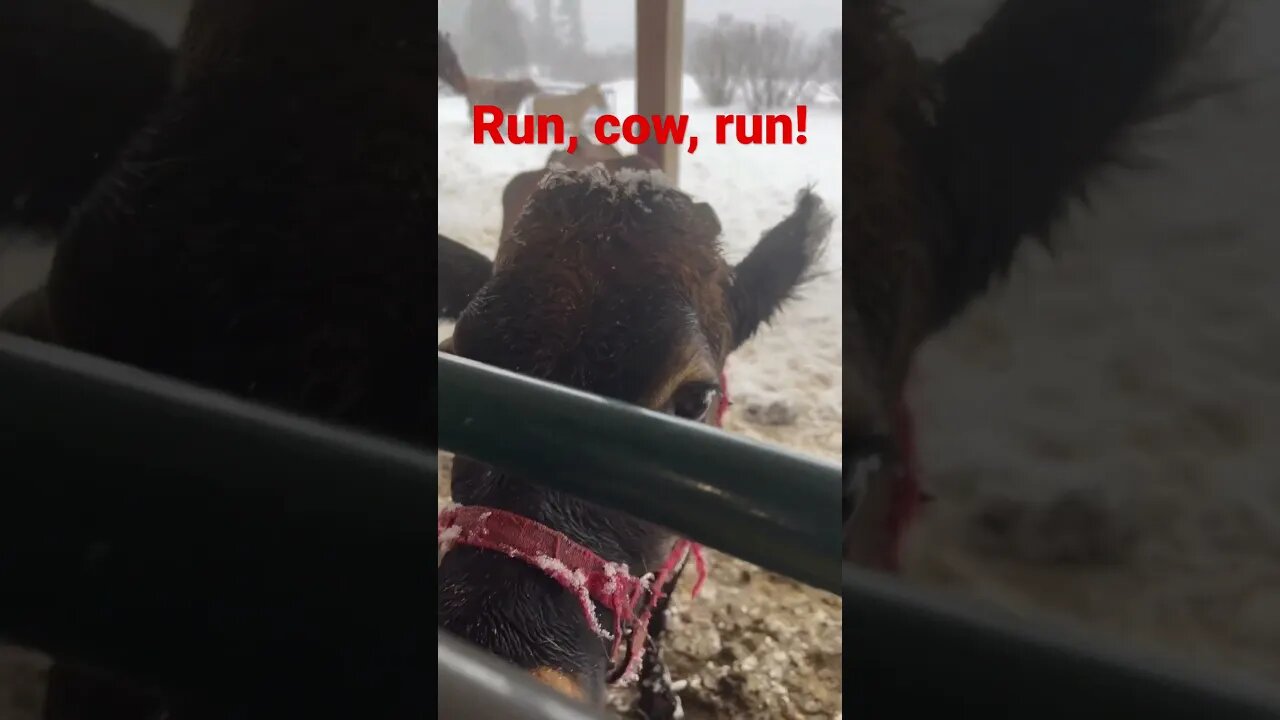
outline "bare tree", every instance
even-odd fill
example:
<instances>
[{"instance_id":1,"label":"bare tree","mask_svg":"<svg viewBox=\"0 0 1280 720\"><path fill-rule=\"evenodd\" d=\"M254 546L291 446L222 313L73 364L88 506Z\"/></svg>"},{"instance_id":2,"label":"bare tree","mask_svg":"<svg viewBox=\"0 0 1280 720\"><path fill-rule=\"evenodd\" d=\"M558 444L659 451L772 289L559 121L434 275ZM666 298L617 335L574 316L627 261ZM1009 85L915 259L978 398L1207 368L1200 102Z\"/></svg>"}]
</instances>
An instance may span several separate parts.
<instances>
[{"instance_id":1,"label":"bare tree","mask_svg":"<svg viewBox=\"0 0 1280 720\"><path fill-rule=\"evenodd\" d=\"M528 58L520 15L516 11L509 0L471 0L467 6L464 22L462 42L456 47L469 73L501 76L523 72L527 66Z\"/></svg>"},{"instance_id":2,"label":"bare tree","mask_svg":"<svg viewBox=\"0 0 1280 720\"><path fill-rule=\"evenodd\" d=\"M807 45L803 37L791 23L771 17L761 25L750 24L746 39L746 57L745 70L740 88L749 110L754 113L801 104L811 97L820 68L818 57Z\"/></svg>"},{"instance_id":3,"label":"bare tree","mask_svg":"<svg viewBox=\"0 0 1280 720\"><path fill-rule=\"evenodd\" d=\"M818 46L825 85L837 98L842 100L842 29L833 29L825 33Z\"/></svg>"},{"instance_id":4,"label":"bare tree","mask_svg":"<svg viewBox=\"0 0 1280 720\"><path fill-rule=\"evenodd\" d=\"M534 63L545 68L549 66L559 51L559 41L555 29L552 6L552 0L536 0L533 26L533 30L530 36L531 56Z\"/></svg>"},{"instance_id":5,"label":"bare tree","mask_svg":"<svg viewBox=\"0 0 1280 720\"><path fill-rule=\"evenodd\" d=\"M712 107L721 107L729 105L735 97L745 69L747 45L752 26L735 21L730 15L720 15L713 24L696 30L689 48L691 73L705 101Z\"/></svg>"}]
</instances>

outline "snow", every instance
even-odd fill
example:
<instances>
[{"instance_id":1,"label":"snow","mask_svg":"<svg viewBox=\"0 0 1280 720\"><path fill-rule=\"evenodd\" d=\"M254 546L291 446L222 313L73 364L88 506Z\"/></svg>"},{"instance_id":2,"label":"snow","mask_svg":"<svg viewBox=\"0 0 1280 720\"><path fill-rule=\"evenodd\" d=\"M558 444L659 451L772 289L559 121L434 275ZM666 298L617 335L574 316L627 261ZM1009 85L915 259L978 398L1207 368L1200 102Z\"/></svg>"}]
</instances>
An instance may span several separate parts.
<instances>
[{"instance_id":1,"label":"snow","mask_svg":"<svg viewBox=\"0 0 1280 720\"><path fill-rule=\"evenodd\" d=\"M445 556L452 548L461 535L461 528L458 526L450 526L439 533L438 542L438 567Z\"/></svg>"}]
</instances>

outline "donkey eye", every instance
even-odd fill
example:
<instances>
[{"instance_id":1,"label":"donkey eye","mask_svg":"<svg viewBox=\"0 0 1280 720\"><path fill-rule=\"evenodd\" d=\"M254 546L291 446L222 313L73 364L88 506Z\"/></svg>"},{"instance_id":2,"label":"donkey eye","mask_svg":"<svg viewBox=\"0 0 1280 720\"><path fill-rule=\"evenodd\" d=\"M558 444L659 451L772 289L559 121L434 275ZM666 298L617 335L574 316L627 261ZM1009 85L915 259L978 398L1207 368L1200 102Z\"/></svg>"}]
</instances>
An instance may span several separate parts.
<instances>
[{"instance_id":1,"label":"donkey eye","mask_svg":"<svg viewBox=\"0 0 1280 720\"><path fill-rule=\"evenodd\" d=\"M704 420L718 400L720 391L718 386L710 383L699 382L685 384L678 389L672 399L672 412L676 415L686 419L698 421Z\"/></svg>"}]
</instances>

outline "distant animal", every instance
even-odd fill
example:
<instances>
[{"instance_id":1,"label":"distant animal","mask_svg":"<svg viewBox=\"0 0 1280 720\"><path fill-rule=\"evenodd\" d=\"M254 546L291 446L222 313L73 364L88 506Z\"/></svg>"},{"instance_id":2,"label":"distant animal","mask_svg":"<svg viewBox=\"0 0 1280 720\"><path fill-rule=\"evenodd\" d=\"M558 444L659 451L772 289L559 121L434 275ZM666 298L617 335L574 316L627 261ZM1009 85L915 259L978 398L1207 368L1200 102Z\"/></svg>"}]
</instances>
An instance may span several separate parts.
<instances>
[{"instance_id":1,"label":"distant animal","mask_svg":"<svg viewBox=\"0 0 1280 720\"><path fill-rule=\"evenodd\" d=\"M617 150L615 146L595 144L588 140L586 136L578 135L576 151L571 154L567 150L559 149L552 151L548 158L547 167L558 164L571 169L581 169L593 164L622 158L623 154Z\"/></svg>"},{"instance_id":2,"label":"distant animal","mask_svg":"<svg viewBox=\"0 0 1280 720\"><path fill-rule=\"evenodd\" d=\"M447 35L438 31L438 78L461 95L466 96L468 89L467 78L461 67L459 60L450 43Z\"/></svg>"},{"instance_id":3,"label":"distant animal","mask_svg":"<svg viewBox=\"0 0 1280 720\"><path fill-rule=\"evenodd\" d=\"M592 107L607 111L608 105L598 84L591 84L571 94L537 94L533 101L533 111L535 115L556 115L562 117L567 131L576 134L582 134L582 122L587 110Z\"/></svg>"},{"instance_id":4,"label":"distant animal","mask_svg":"<svg viewBox=\"0 0 1280 720\"><path fill-rule=\"evenodd\" d=\"M509 80L469 77L466 80L469 109L479 105L495 105L505 113L516 113L528 97L538 92L539 86L530 79Z\"/></svg>"},{"instance_id":5,"label":"distant animal","mask_svg":"<svg viewBox=\"0 0 1280 720\"><path fill-rule=\"evenodd\" d=\"M519 173L510 180L504 189L502 197L503 218L499 238L501 243L506 241L518 217L543 178L551 172L550 168ZM601 165L610 176L625 167L635 170L660 170L656 162L639 155L632 155L588 162L575 161L568 166L572 169L583 169L592 165ZM553 152L552 159L556 158Z\"/></svg>"}]
</instances>

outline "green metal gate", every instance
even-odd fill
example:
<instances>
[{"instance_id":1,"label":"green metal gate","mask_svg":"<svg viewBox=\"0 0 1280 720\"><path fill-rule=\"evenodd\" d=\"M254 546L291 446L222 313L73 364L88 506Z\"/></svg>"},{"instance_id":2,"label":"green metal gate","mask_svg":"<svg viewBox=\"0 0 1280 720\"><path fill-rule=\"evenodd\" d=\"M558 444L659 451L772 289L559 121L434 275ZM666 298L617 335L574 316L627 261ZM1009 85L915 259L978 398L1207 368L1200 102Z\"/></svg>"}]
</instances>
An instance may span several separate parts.
<instances>
[{"instance_id":1,"label":"green metal gate","mask_svg":"<svg viewBox=\"0 0 1280 720\"><path fill-rule=\"evenodd\" d=\"M1280 697L1271 689L1228 676L1102 646L1068 632L994 616L990 610L961 600L940 598L840 561L840 467L698 425L446 355L439 355L439 445L654 522L766 568L844 596L845 716L864 718L907 717L913 710L935 714L981 709L984 717L1037 718L1121 717L1200 718L1280 718ZM591 716L520 673L503 666L459 640L442 633L438 635L439 718L586 718Z\"/></svg>"},{"instance_id":2,"label":"green metal gate","mask_svg":"<svg viewBox=\"0 0 1280 720\"><path fill-rule=\"evenodd\" d=\"M434 453L306 420L114 363L0 333L0 550L0 638L147 680L156 686L226 701L254 718L333 716L350 697L402 701L392 717L428 717L433 695L440 718L589 718L589 714L513 669L437 631L436 687L427 679L434 579L429 515L435 510ZM901 717L910 711L983 711L986 717L1280 718L1280 700L1272 689L1200 668L1161 662L1004 618L837 562L837 468L720 433L451 358L440 358L440 444L653 520L710 545L823 588L839 590L844 600L845 700L848 717ZM624 482L594 483L592 469L602 467Z\"/></svg>"}]
</instances>

